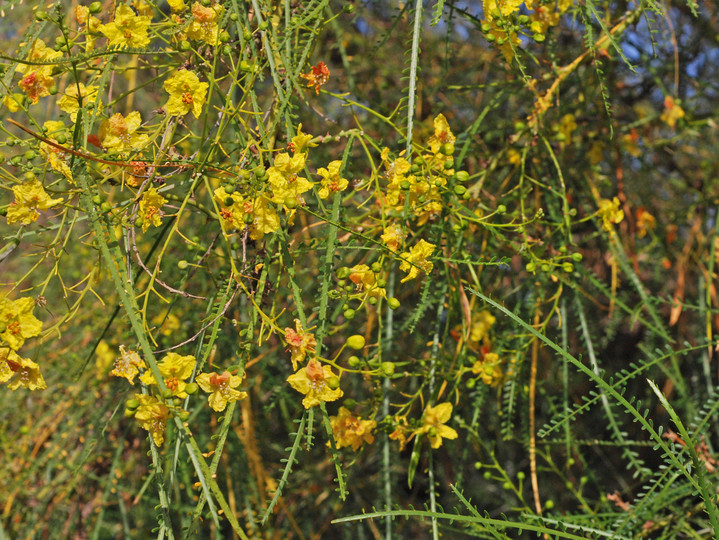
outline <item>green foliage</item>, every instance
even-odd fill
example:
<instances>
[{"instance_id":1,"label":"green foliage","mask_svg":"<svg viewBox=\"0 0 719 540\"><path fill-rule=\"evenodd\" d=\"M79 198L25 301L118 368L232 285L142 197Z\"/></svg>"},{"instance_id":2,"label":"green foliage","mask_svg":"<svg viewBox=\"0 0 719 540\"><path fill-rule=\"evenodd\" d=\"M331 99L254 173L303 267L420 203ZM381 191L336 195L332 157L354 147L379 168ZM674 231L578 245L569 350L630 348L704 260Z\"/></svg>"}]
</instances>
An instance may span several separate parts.
<instances>
[{"instance_id":1,"label":"green foliage","mask_svg":"<svg viewBox=\"0 0 719 540\"><path fill-rule=\"evenodd\" d=\"M716 148L717 22L711 2L683 4L489 0L480 3L432 2L241 1L80 3L68 0L48 6L5 3L0 38L0 388L6 413L0 420L0 535L15 538L204 538L437 537L665 538L718 536L716 432L719 412L715 369L719 315L715 281L719 229Z\"/></svg>"}]
</instances>

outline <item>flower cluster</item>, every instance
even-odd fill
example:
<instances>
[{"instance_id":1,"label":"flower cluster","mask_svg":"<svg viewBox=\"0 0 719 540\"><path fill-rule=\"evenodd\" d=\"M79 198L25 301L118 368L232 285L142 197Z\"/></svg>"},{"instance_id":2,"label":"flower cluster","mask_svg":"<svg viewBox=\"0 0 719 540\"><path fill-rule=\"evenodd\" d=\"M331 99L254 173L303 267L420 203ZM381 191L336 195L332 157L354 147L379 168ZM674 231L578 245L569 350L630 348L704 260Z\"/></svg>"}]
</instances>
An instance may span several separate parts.
<instances>
[{"instance_id":1,"label":"flower cluster","mask_svg":"<svg viewBox=\"0 0 719 540\"><path fill-rule=\"evenodd\" d=\"M197 368L195 356L170 352L157 364L157 373L148 366L135 351L127 350L121 345L119 349L121 354L116 358L111 375L124 378L134 385L135 379L139 374L139 380L149 393L136 394L126 404L126 416L133 416L150 435L157 446L162 446L167 422L174 414L183 419L189 414L181 408L182 400L197 392L198 387L209 394L208 401L211 408L218 412L224 411L228 403L247 398L247 393L237 390L242 381L241 377L231 374L228 370L221 373L198 373L194 382L190 382ZM158 372L161 377L165 390L159 393Z\"/></svg>"},{"instance_id":2,"label":"flower cluster","mask_svg":"<svg viewBox=\"0 0 719 540\"><path fill-rule=\"evenodd\" d=\"M9 388L13 390L22 387L31 390L41 390L46 388L46 384L37 364L28 358L21 357L17 352L24 344L26 340L39 335L43 325L33 314L35 303L32 298L26 297L14 301L2 296L0 300L0 383L7 383Z\"/></svg>"}]
</instances>

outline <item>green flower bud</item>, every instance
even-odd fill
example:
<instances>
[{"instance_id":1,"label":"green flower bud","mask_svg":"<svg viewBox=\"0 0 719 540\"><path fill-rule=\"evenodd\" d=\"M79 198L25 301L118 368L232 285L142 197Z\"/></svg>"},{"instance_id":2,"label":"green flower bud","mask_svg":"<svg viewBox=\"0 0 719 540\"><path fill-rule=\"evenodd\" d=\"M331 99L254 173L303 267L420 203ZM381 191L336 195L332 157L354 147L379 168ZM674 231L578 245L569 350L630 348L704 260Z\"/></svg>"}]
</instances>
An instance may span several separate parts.
<instances>
[{"instance_id":1,"label":"green flower bud","mask_svg":"<svg viewBox=\"0 0 719 540\"><path fill-rule=\"evenodd\" d=\"M353 355L348 358L348 366L351 368L356 369L360 364L360 359L356 356Z\"/></svg>"},{"instance_id":2,"label":"green flower bud","mask_svg":"<svg viewBox=\"0 0 719 540\"><path fill-rule=\"evenodd\" d=\"M196 394L198 391L199 387L197 383L192 382L186 384L184 389L187 394L192 395Z\"/></svg>"},{"instance_id":3,"label":"green flower bud","mask_svg":"<svg viewBox=\"0 0 719 540\"><path fill-rule=\"evenodd\" d=\"M380 368L383 374L388 377L394 374L395 370L395 364L392 362L382 362Z\"/></svg>"},{"instance_id":4,"label":"green flower bud","mask_svg":"<svg viewBox=\"0 0 719 540\"><path fill-rule=\"evenodd\" d=\"M388 300L388 305L390 309L395 310L400 307L401 303L398 299L394 297L390 297Z\"/></svg>"},{"instance_id":5,"label":"green flower bud","mask_svg":"<svg viewBox=\"0 0 719 540\"><path fill-rule=\"evenodd\" d=\"M357 350L362 349L365 345L365 338L361 335L353 335L346 339L346 345L352 349Z\"/></svg>"},{"instance_id":6,"label":"green flower bud","mask_svg":"<svg viewBox=\"0 0 719 540\"><path fill-rule=\"evenodd\" d=\"M180 260L177 264L177 266L179 269L184 270L188 268L189 264L186 260Z\"/></svg>"},{"instance_id":7,"label":"green flower bud","mask_svg":"<svg viewBox=\"0 0 719 540\"><path fill-rule=\"evenodd\" d=\"M343 315L347 320L351 320L355 317L356 313L354 309L348 309L344 311Z\"/></svg>"},{"instance_id":8,"label":"green flower bud","mask_svg":"<svg viewBox=\"0 0 719 540\"><path fill-rule=\"evenodd\" d=\"M340 384L340 378L336 376L332 376L326 379L327 386L332 390L335 390L339 388Z\"/></svg>"}]
</instances>

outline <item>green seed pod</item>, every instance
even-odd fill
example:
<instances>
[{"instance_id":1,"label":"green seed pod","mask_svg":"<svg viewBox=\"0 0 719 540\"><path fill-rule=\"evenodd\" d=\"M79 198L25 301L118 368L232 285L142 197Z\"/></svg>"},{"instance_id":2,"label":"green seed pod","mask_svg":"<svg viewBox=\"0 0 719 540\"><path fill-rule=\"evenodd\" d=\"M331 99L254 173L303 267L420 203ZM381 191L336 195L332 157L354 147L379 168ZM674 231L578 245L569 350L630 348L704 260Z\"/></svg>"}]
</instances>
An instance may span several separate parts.
<instances>
[{"instance_id":1,"label":"green seed pod","mask_svg":"<svg viewBox=\"0 0 719 540\"><path fill-rule=\"evenodd\" d=\"M365 338L361 335L356 334L349 337L346 341L346 345L350 348L355 350L359 350L365 347Z\"/></svg>"}]
</instances>

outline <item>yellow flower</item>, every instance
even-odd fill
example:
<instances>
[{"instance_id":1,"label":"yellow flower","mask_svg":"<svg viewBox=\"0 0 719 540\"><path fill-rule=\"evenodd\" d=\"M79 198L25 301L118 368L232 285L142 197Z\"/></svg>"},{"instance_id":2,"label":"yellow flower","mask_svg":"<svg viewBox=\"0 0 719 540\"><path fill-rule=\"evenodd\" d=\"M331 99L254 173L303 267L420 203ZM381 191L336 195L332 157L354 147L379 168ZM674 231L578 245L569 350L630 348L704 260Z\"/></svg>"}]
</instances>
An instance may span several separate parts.
<instances>
[{"instance_id":1,"label":"yellow flower","mask_svg":"<svg viewBox=\"0 0 719 540\"><path fill-rule=\"evenodd\" d=\"M161 219L164 214L160 209L167 201L165 198L160 195L156 188L152 187L144 193L140 201L140 207L139 216L142 220L142 231L146 232L150 225L157 227L161 225Z\"/></svg>"},{"instance_id":2,"label":"yellow flower","mask_svg":"<svg viewBox=\"0 0 719 540\"><path fill-rule=\"evenodd\" d=\"M665 107L660 119L671 128L674 129L677 121L685 116L685 112L679 104L675 102L671 96L666 96L664 102Z\"/></svg>"},{"instance_id":3,"label":"yellow flower","mask_svg":"<svg viewBox=\"0 0 719 540\"><path fill-rule=\"evenodd\" d=\"M345 190L348 186L348 180L340 176L340 168L343 162L339 160L330 162L327 169L323 168L318 169L318 173L322 178L322 186L317 195L324 200L332 194Z\"/></svg>"},{"instance_id":4,"label":"yellow flower","mask_svg":"<svg viewBox=\"0 0 719 540\"><path fill-rule=\"evenodd\" d=\"M646 236L647 232L654 229L656 225L656 220L654 216L642 207L641 207L636 211L637 236L640 238Z\"/></svg>"},{"instance_id":5,"label":"yellow flower","mask_svg":"<svg viewBox=\"0 0 719 540\"><path fill-rule=\"evenodd\" d=\"M440 113L434 118L434 133L427 141L433 154L438 154L443 144L448 144L453 145L457 139L453 134L445 116Z\"/></svg>"},{"instance_id":6,"label":"yellow flower","mask_svg":"<svg viewBox=\"0 0 719 540\"><path fill-rule=\"evenodd\" d=\"M291 143L291 147L295 154L300 153L306 153L310 147L316 147L318 143L310 143L314 137L310 134L306 134L302 133L302 124L299 124L297 130L297 134L292 138Z\"/></svg>"},{"instance_id":7,"label":"yellow flower","mask_svg":"<svg viewBox=\"0 0 719 540\"><path fill-rule=\"evenodd\" d=\"M299 319L295 319L295 329L289 328L285 328L285 339L291 353L291 358L293 370L297 371L297 364L304 361L306 354L315 352L316 341L313 334L303 330Z\"/></svg>"},{"instance_id":8,"label":"yellow flower","mask_svg":"<svg viewBox=\"0 0 719 540\"><path fill-rule=\"evenodd\" d=\"M108 369L113 363L115 359L115 354L111 348L105 340L101 340L97 345L95 352L95 359L96 375L98 379L102 379L107 375Z\"/></svg>"},{"instance_id":9,"label":"yellow flower","mask_svg":"<svg viewBox=\"0 0 719 540\"><path fill-rule=\"evenodd\" d=\"M274 202L292 207L296 205L304 202L301 194L306 192L311 189L314 184L305 178L299 176L299 172L303 169L305 164L306 154L302 153L296 153L291 158L288 153L281 153L276 156L273 166L268 169L269 181L273 194L273 198Z\"/></svg>"},{"instance_id":10,"label":"yellow flower","mask_svg":"<svg viewBox=\"0 0 719 540\"><path fill-rule=\"evenodd\" d=\"M500 382L502 375L502 371L500 365L501 361L496 353L489 352L485 354L482 360L477 360L472 367L472 372L480 377L486 385L494 386Z\"/></svg>"},{"instance_id":11,"label":"yellow flower","mask_svg":"<svg viewBox=\"0 0 719 540\"><path fill-rule=\"evenodd\" d=\"M442 444L442 439L455 439L459 436L456 431L445 424L450 420L453 408L452 404L448 402L444 402L433 407L429 406L425 409L423 426L415 431L416 435L423 434L427 434L433 449L439 448Z\"/></svg>"},{"instance_id":12,"label":"yellow flower","mask_svg":"<svg viewBox=\"0 0 719 540\"><path fill-rule=\"evenodd\" d=\"M103 120L99 128L98 135L102 145L106 149L110 151L121 152L129 150L140 150L147 142L147 135L143 135L136 133L141 124L141 116L139 112L133 111L125 117L120 113L116 113L108 119Z\"/></svg>"},{"instance_id":13,"label":"yellow flower","mask_svg":"<svg viewBox=\"0 0 719 540\"><path fill-rule=\"evenodd\" d=\"M140 48L145 47L151 42L147 34L151 19L149 16L139 16L128 6L124 4L120 4L115 11L114 21L99 27L99 31L107 37L109 47L125 47Z\"/></svg>"},{"instance_id":14,"label":"yellow flower","mask_svg":"<svg viewBox=\"0 0 719 540\"><path fill-rule=\"evenodd\" d=\"M13 391L20 387L26 388L32 391L46 389L47 387L38 365L30 359L20 357L16 352L8 348L2 348L0 351L0 382L4 383L9 381L8 387Z\"/></svg>"},{"instance_id":15,"label":"yellow flower","mask_svg":"<svg viewBox=\"0 0 719 540\"><path fill-rule=\"evenodd\" d=\"M21 109L22 102L24 98L23 94L17 93L9 94L3 99L3 105L11 112L16 112Z\"/></svg>"},{"instance_id":16,"label":"yellow flower","mask_svg":"<svg viewBox=\"0 0 719 540\"><path fill-rule=\"evenodd\" d=\"M43 142L40 145L40 153L50 165L53 169L63 175L69 182L74 184L72 173L67 161L70 154ZM59 143L64 143L72 137L63 122L50 120L43 123L43 127L47 137Z\"/></svg>"},{"instance_id":17,"label":"yellow flower","mask_svg":"<svg viewBox=\"0 0 719 540\"><path fill-rule=\"evenodd\" d=\"M175 397L184 398L188 396L185 390L186 384L185 380L192 376L196 363L195 357L191 355L182 356L170 351L158 365L159 370L163 378L165 385L172 393ZM151 370L148 370L140 376L140 381L146 385L157 385L157 382Z\"/></svg>"},{"instance_id":18,"label":"yellow flower","mask_svg":"<svg viewBox=\"0 0 719 540\"><path fill-rule=\"evenodd\" d=\"M52 199L45 191L41 183L36 179L24 184L18 185L13 187L13 192L15 196L15 201L11 203L7 211L7 224L18 222L26 225L37 220L39 216L38 210L46 210L63 202L63 198Z\"/></svg>"},{"instance_id":19,"label":"yellow flower","mask_svg":"<svg viewBox=\"0 0 719 540\"><path fill-rule=\"evenodd\" d=\"M400 265L400 270L409 273L406 277L401 280L402 283L415 278L418 274L420 269L428 275L433 269L433 262L426 260L432 253L436 246L421 239L416 245L411 248L410 252L405 252L401 255L403 259Z\"/></svg>"},{"instance_id":20,"label":"yellow flower","mask_svg":"<svg viewBox=\"0 0 719 540\"><path fill-rule=\"evenodd\" d=\"M168 3L170 7L173 12L177 12L184 11L186 8L184 1L185 0L168 0Z\"/></svg>"},{"instance_id":21,"label":"yellow flower","mask_svg":"<svg viewBox=\"0 0 719 540\"><path fill-rule=\"evenodd\" d=\"M252 202L247 200L235 190L231 195L227 193L224 187L219 187L214 192L214 199L221 205L220 214L229 228L242 230L245 225L245 217L252 214L253 208ZM231 200L232 204L228 204Z\"/></svg>"},{"instance_id":22,"label":"yellow flower","mask_svg":"<svg viewBox=\"0 0 719 540\"><path fill-rule=\"evenodd\" d=\"M169 417L169 410L167 406L156 398L145 394L135 394L135 398L141 403L135 413L135 417L138 421L143 429L147 430L151 435L154 442L159 448L164 441L164 437L166 424Z\"/></svg>"},{"instance_id":23,"label":"yellow flower","mask_svg":"<svg viewBox=\"0 0 719 540\"><path fill-rule=\"evenodd\" d=\"M564 115L561 120L558 131L563 139L563 144L568 146L571 142L573 133L577 128L578 126L576 122L574 114L569 113Z\"/></svg>"},{"instance_id":24,"label":"yellow flower","mask_svg":"<svg viewBox=\"0 0 719 540\"><path fill-rule=\"evenodd\" d=\"M42 329L42 322L37 319L33 314L35 303L33 299L29 297L21 298L17 300L13 301L4 297L0 299L0 339L4 344L14 350L19 349L24 343L26 339L39 335Z\"/></svg>"},{"instance_id":25,"label":"yellow flower","mask_svg":"<svg viewBox=\"0 0 719 540\"><path fill-rule=\"evenodd\" d=\"M199 79L195 73L184 69L178 71L171 77L164 82L164 89L171 95L164 107L169 115L183 116L191 111L197 119L201 113L203 105L206 99L207 89L209 85L205 82L199 82Z\"/></svg>"},{"instance_id":26,"label":"yellow flower","mask_svg":"<svg viewBox=\"0 0 719 540\"><path fill-rule=\"evenodd\" d=\"M98 98L98 87L92 85L87 87L82 83L76 83L72 82L67 87L63 96L58 101L58 107L65 112L69 113L71 118L72 122L76 122L77 113L80 107L80 100L82 100L82 106L85 107L90 104L96 102ZM98 108L101 108L101 104L98 102Z\"/></svg>"},{"instance_id":27,"label":"yellow flower","mask_svg":"<svg viewBox=\"0 0 719 540\"><path fill-rule=\"evenodd\" d=\"M280 222L279 217L274 209L270 206L270 202L265 196L259 196L254 200L253 210L254 218L250 227L250 238L255 241L260 240L267 234L278 231L280 227Z\"/></svg>"},{"instance_id":28,"label":"yellow flower","mask_svg":"<svg viewBox=\"0 0 719 540\"><path fill-rule=\"evenodd\" d=\"M602 228L609 233L613 231L613 224L618 224L624 219L624 212L620 208L620 202L616 196L611 201L606 199L601 199L599 202L599 209L597 213L602 220Z\"/></svg>"},{"instance_id":29,"label":"yellow flower","mask_svg":"<svg viewBox=\"0 0 719 540\"><path fill-rule=\"evenodd\" d=\"M211 393L208 399L211 408L218 412L223 411L229 402L238 401L247 398L247 393L240 391L234 389L242 383L242 378L232 374L225 370L222 374L212 373L201 373L196 379L197 384L201 387L203 391Z\"/></svg>"},{"instance_id":30,"label":"yellow flower","mask_svg":"<svg viewBox=\"0 0 719 540\"><path fill-rule=\"evenodd\" d=\"M109 373L114 376L126 378L130 384L134 385L134 379L139 374L140 369L145 370L147 367L144 362L134 350L126 351L123 345L119 346L120 356L115 359L113 370Z\"/></svg>"},{"instance_id":31,"label":"yellow flower","mask_svg":"<svg viewBox=\"0 0 719 540\"><path fill-rule=\"evenodd\" d=\"M377 424L375 420L363 420L353 415L346 407L340 407L337 416L329 417L337 447L338 448L351 446L353 451L357 451L364 442L370 444L374 442L374 437L371 432L376 428Z\"/></svg>"},{"instance_id":32,"label":"yellow flower","mask_svg":"<svg viewBox=\"0 0 719 540\"><path fill-rule=\"evenodd\" d=\"M20 88L26 93L33 104L38 102L39 97L50 95L49 89L55 84L51 76L54 64L41 65L43 62L52 61L62 56L62 53L47 47L42 39L36 39L27 58L34 64L21 64L15 69L23 75L19 84Z\"/></svg>"},{"instance_id":33,"label":"yellow flower","mask_svg":"<svg viewBox=\"0 0 719 540\"><path fill-rule=\"evenodd\" d=\"M323 366L317 359L311 358L307 365L288 377L287 380L295 390L306 395L301 404L307 409L318 405L322 402L335 401L343 396L343 392L339 387L339 378L333 374L329 366ZM334 390L329 386L335 386Z\"/></svg>"},{"instance_id":34,"label":"yellow flower","mask_svg":"<svg viewBox=\"0 0 719 540\"><path fill-rule=\"evenodd\" d=\"M403 449L407 442L407 436L410 430L406 417L402 416L395 416L393 420L394 420L394 431L388 435L391 440L397 440L400 444L400 449Z\"/></svg>"},{"instance_id":35,"label":"yellow flower","mask_svg":"<svg viewBox=\"0 0 719 540\"><path fill-rule=\"evenodd\" d=\"M367 265L362 264L360 265L356 265L350 269L349 279L356 285L363 290L367 292L370 296L379 297L379 296L386 297L386 290L376 285L376 276Z\"/></svg>"},{"instance_id":36,"label":"yellow flower","mask_svg":"<svg viewBox=\"0 0 719 540\"><path fill-rule=\"evenodd\" d=\"M218 45L218 19L222 12L222 7L218 5L207 7L202 6L199 2L195 2L192 7L192 20L186 31L186 35L192 39L203 41L208 44L214 46Z\"/></svg>"},{"instance_id":37,"label":"yellow flower","mask_svg":"<svg viewBox=\"0 0 719 540\"><path fill-rule=\"evenodd\" d=\"M316 94L319 94L320 87L326 83L329 79L330 73L329 68L321 61L316 66L311 67L311 72L307 74L300 74L300 76L308 81L306 86L311 87L314 86Z\"/></svg>"},{"instance_id":38,"label":"yellow flower","mask_svg":"<svg viewBox=\"0 0 719 540\"><path fill-rule=\"evenodd\" d=\"M153 324L158 325L160 333L165 336L170 336L176 333L176 331L180 329L181 325L180 319L175 315L165 310L152 319Z\"/></svg>"},{"instance_id":39,"label":"yellow flower","mask_svg":"<svg viewBox=\"0 0 719 540\"><path fill-rule=\"evenodd\" d=\"M487 310L482 310L472 317L470 332L470 342L478 342L484 339L488 334L490 329L497 319Z\"/></svg>"},{"instance_id":40,"label":"yellow flower","mask_svg":"<svg viewBox=\"0 0 719 540\"><path fill-rule=\"evenodd\" d=\"M395 224L389 226L381 236L382 241L387 247L393 251L397 251L403 244L405 235L404 235L400 226Z\"/></svg>"}]
</instances>

